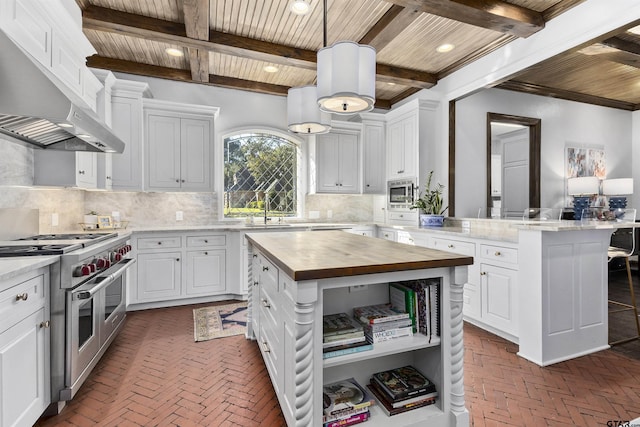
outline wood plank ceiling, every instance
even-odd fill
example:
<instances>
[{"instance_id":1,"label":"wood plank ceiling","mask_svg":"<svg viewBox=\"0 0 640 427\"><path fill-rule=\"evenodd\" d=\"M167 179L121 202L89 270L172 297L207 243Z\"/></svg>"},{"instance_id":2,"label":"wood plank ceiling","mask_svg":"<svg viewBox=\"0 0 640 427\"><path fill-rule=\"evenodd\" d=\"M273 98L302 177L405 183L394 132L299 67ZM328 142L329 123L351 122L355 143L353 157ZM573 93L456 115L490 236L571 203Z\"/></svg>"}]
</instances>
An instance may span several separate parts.
<instances>
[{"instance_id":1,"label":"wood plank ceiling","mask_svg":"<svg viewBox=\"0 0 640 427\"><path fill-rule=\"evenodd\" d=\"M84 32L98 53L87 59L87 66L115 71L285 96L289 87L314 84L316 79L316 52L323 47L324 0L309 0L311 12L302 16L293 14L289 8L291 0L76 0L82 9ZM371 45L377 50L376 108L388 109L395 103L424 88L434 87L438 80L484 55L520 37L526 37L544 29L545 23L585 0L327 0L327 46L344 39ZM601 85L590 92L582 93L583 81L598 79L586 72L595 62L600 77L612 67L620 68L619 74L636 81L640 48L639 37L624 31L595 42L608 48L607 53L578 51L552 59L501 84L504 88L542 94L544 90L557 97L582 96L583 100L596 100L602 105L607 101L617 108L633 110L640 104L640 86L634 91ZM561 79L557 76L568 68L577 72L576 77ZM449 53L438 53L437 48L445 44L456 46ZM179 57L167 55L166 48L175 48L184 55ZM269 66L277 72L264 71Z\"/></svg>"}]
</instances>

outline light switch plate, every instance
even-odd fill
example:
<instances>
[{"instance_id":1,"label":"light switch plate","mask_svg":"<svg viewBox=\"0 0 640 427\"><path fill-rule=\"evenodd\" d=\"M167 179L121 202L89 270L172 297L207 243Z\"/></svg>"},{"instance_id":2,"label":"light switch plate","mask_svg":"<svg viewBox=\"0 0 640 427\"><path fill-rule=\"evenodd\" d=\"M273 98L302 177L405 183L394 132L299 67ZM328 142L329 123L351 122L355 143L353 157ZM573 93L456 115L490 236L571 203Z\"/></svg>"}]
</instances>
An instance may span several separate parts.
<instances>
[{"instance_id":1,"label":"light switch plate","mask_svg":"<svg viewBox=\"0 0 640 427\"><path fill-rule=\"evenodd\" d=\"M183 219L183 211L176 211L176 221L182 221Z\"/></svg>"}]
</instances>

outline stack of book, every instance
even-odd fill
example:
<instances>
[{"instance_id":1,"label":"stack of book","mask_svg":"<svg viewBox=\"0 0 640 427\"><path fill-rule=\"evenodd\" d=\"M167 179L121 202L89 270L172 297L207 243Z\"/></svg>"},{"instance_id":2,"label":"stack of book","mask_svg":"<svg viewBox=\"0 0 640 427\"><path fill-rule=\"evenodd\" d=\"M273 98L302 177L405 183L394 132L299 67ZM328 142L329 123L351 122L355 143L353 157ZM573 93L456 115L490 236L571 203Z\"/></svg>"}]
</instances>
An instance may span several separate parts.
<instances>
[{"instance_id":1,"label":"stack of book","mask_svg":"<svg viewBox=\"0 0 640 427\"><path fill-rule=\"evenodd\" d=\"M345 313L337 313L323 316L323 359L369 350L373 348L372 344L367 339L365 335L363 326L352 317Z\"/></svg>"},{"instance_id":2,"label":"stack of book","mask_svg":"<svg viewBox=\"0 0 640 427\"><path fill-rule=\"evenodd\" d=\"M386 414L390 416L415 409L430 405L435 403L438 395L434 384L425 376L412 366L408 365L400 368L397 368L373 374L368 388L380 403L382 408Z\"/></svg>"},{"instance_id":3,"label":"stack of book","mask_svg":"<svg viewBox=\"0 0 640 427\"><path fill-rule=\"evenodd\" d=\"M336 427L349 426L363 422L368 420L370 416L370 406L376 402L371 395L354 378L350 378L333 383L323 385L323 427Z\"/></svg>"},{"instance_id":4,"label":"stack of book","mask_svg":"<svg viewBox=\"0 0 640 427\"><path fill-rule=\"evenodd\" d=\"M439 280L433 279L421 279L394 283L390 283L389 288L389 297L390 303L393 309L407 311L412 318L414 331L428 336L429 338L439 336L440 332L439 306L440 290Z\"/></svg>"},{"instance_id":5,"label":"stack of book","mask_svg":"<svg viewBox=\"0 0 640 427\"><path fill-rule=\"evenodd\" d=\"M364 329L364 334L371 343L378 343L402 337L413 335L413 321L408 313L401 310L396 310L392 308L391 304L379 304L354 308L354 316L362 325Z\"/></svg>"}]
</instances>

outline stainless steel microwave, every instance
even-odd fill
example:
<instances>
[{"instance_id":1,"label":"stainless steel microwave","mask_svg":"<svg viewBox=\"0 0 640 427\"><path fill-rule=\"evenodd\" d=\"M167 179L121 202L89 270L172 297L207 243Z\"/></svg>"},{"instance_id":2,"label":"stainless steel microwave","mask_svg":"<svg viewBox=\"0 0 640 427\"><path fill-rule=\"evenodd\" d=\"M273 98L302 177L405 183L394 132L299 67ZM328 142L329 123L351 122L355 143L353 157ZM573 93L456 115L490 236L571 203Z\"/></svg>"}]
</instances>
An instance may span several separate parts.
<instances>
[{"instance_id":1,"label":"stainless steel microwave","mask_svg":"<svg viewBox=\"0 0 640 427\"><path fill-rule=\"evenodd\" d=\"M408 209L414 202L416 194L414 193L417 191L414 179L405 179L399 180L388 181L387 190L387 200L389 208L394 209L401 208Z\"/></svg>"}]
</instances>

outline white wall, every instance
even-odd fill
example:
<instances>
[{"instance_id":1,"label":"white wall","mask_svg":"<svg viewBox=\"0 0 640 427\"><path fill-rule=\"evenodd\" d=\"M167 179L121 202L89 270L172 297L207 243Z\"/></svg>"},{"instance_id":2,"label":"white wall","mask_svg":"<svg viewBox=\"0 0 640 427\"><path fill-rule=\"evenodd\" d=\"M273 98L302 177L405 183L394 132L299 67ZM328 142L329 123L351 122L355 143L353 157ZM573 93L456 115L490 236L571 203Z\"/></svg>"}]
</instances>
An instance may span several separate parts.
<instances>
[{"instance_id":1,"label":"white wall","mask_svg":"<svg viewBox=\"0 0 640 427\"><path fill-rule=\"evenodd\" d=\"M568 144L572 146L603 147L605 151L607 178L630 177L632 172L632 113L620 110L497 89L488 89L458 101L456 107L456 217L477 217L479 207L483 207L482 214L486 216L486 112L516 115L541 119L541 207L562 207L564 198L565 172L565 148ZM633 202L630 198L630 207Z\"/></svg>"}]
</instances>

